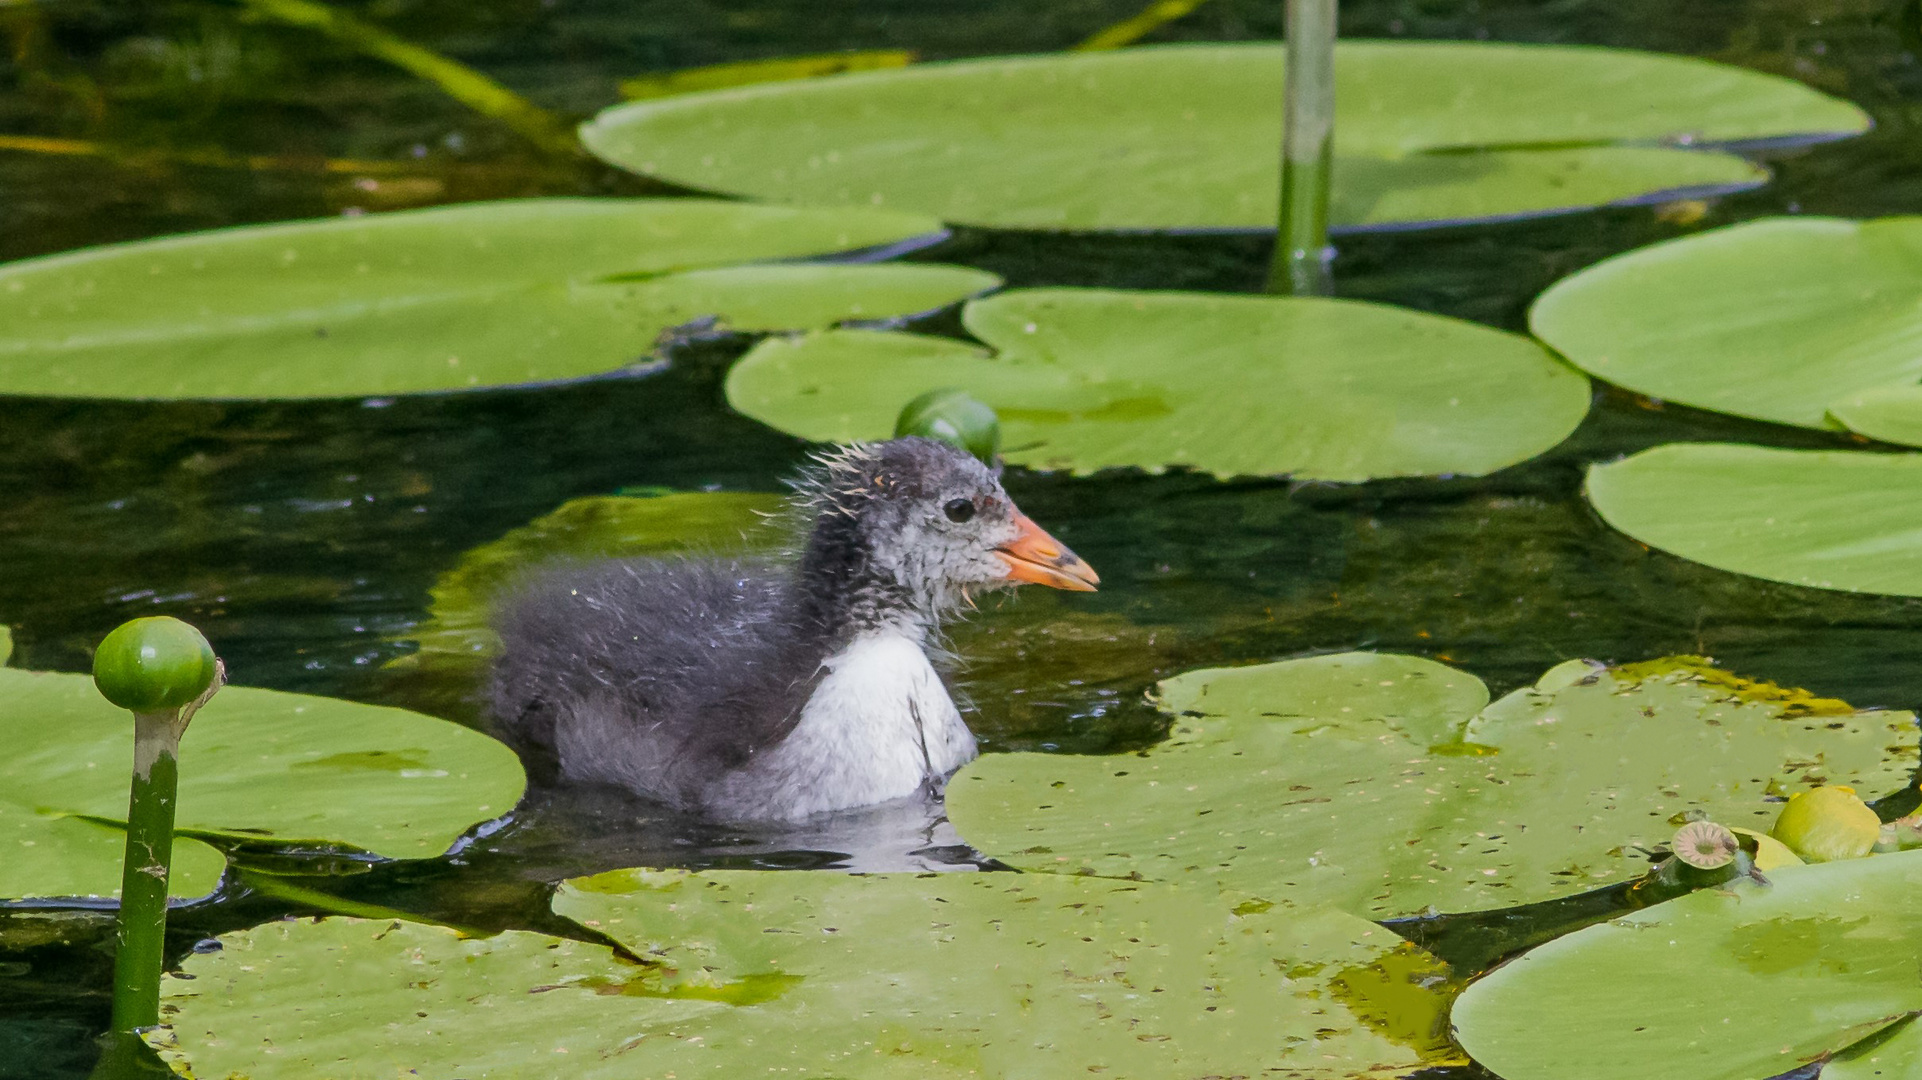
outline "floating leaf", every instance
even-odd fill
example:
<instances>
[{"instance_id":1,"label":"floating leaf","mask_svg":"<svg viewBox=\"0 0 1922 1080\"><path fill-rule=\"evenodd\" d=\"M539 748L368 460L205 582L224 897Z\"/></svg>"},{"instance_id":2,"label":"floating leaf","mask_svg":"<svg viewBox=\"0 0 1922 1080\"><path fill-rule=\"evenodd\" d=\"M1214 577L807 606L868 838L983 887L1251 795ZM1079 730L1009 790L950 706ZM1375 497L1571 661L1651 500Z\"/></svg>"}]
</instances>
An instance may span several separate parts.
<instances>
[{"instance_id":1,"label":"floating leaf","mask_svg":"<svg viewBox=\"0 0 1922 1080\"><path fill-rule=\"evenodd\" d=\"M661 494L653 497L593 496L568 501L548 514L463 554L455 567L440 576L430 590L429 619L405 637L418 643L417 652L396 659L391 666L399 668L437 667L466 678L499 646L487 620L500 591L529 569L551 560L638 556L765 546L776 537L756 527L784 505L781 496L761 493L695 492Z\"/></svg>"},{"instance_id":2,"label":"floating leaf","mask_svg":"<svg viewBox=\"0 0 1922 1080\"><path fill-rule=\"evenodd\" d=\"M1842 1050L1922 1009L1915 957L1922 951L1922 851L1772 871L1769 886L1738 882L1725 889L1705 890L1583 930L1535 949L1478 980L1456 1003L1453 1014L1456 1035L1475 1060L1508 1080L1746 1080L1786 1073ZM1922 1062L1913 1034L1901 1033L1836 1071L1845 1078L1911 1076Z\"/></svg>"},{"instance_id":3,"label":"floating leaf","mask_svg":"<svg viewBox=\"0 0 1922 1080\"><path fill-rule=\"evenodd\" d=\"M1010 874L848 875L820 872L669 872L628 869L563 885L554 910L620 942L644 963L619 962L606 948L519 932L468 942L439 927L345 919L267 925L224 937L222 951L187 957L184 980L165 984L170 1031L156 1036L171 1064L202 1076L313 1076L346 1059L378 1075L550 1076L557 1060L579 1078L779 1074L852 1077L1054 1077L1091 1070L1123 1075L1252 1075L1268 1069L1303 1078L1387 1077L1461 1059L1446 1043L1447 967L1380 927L1332 911L1296 916L1244 908L1236 914L1212 894L1139 883Z\"/></svg>"},{"instance_id":4,"label":"floating leaf","mask_svg":"<svg viewBox=\"0 0 1922 1080\"><path fill-rule=\"evenodd\" d=\"M1910 713L1855 711L1845 704L1730 676L1689 657L1602 670L1574 661L1483 709L1488 692L1473 676L1418 657L1352 653L1249 667L1188 672L1159 685L1159 706L1181 718L1167 743L1122 756L990 754L965 767L948 786L948 814L965 839L993 857L1024 869L1175 880L1210 879L1280 904L1331 904L1374 919L1438 909L1457 912L1533 903L1632 879L1649 868L1646 852L1671 840L1675 814L1698 808L1717 821L1767 829L1779 808L1765 796L1834 781L1887 791L1904 785L1918 754Z\"/></svg>"},{"instance_id":5,"label":"floating leaf","mask_svg":"<svg viewBox=\"0 0 1922 1080\"><path fill-rule=\"evenodd\" d=\"M699 200L534 199L238 228L90 249L0 266L0 393L141 398L284 398L382 395L564 380L612 372L646 358L665 329L710 316L738 330L799 329L927 311L991 288L999 280L980 271L934 265L725 265L850 251L937 232L940 225L927 217L873 211L788 209Z\"/></svg>"},{"instance_id":6,"label":"floating leaf","mask_svg":"<svg viewBox=\"0 0 1922 1080\"><path fill-rule=\"evenodd\" d=\"M1922 385L1896 385L1867 390L1832 401L1829 405L1829 416L1857 433L1882 441L1911 446L1922 446Z\"/></svg>"},{"instance_id":7,"label":"floating leaf","mask_svg":"<svg viewBox=\"0 0 1922 1080\"><path fill-rule=\"evenodd\" d=\"M605 111L581 131L589 151L622 167L691 187L795 203L912 208L971 225L1046 229L1273 229L1279 180L1283 49L1276 44L1167 46L943 63L637 102ZM1331 213L1340 228L1512 218L1626 201L1754 186L1767 174L1737 156L1658 145L1845 136L1867 129L1862 111L1788 80L1695 59L1609 49L1472 43L1351 41L1337 45L1337 155Z\"/></svg>"},{"instance_id":8,"label":"floating leaf","mask_svg":"<svg viewBox=\"0 0 1922 1080\"><path fill-rule=\"evenodd\" d=\"M0 901L27 898L92 898L119 896L127 836L122 828L67 815L57 810L44 810L18 798L11 790L0 796ZM192 898L208 895L217 887L227 864L224 855L210 845L184 836L175 838L169 883L171 897ZM124 817L132 764L131 716L120 714L129 734L124 759L100 765L120 778L120 807L114 816Z\"/></svg>"},{"instance_id":9,"label":"floating leaf","mask_svg":"<svg viewBox=\"0 0 1922 1080\"><path fill-rule=\"evenodd\" d=\"M525 782L513 751L485 736L448 722L391 708L258 689L227 687L198 713L182 745L177 827L185 833L258 841L342 844L387 857L418 858L438 855L472 824L505 813L519 800ZM10 751L0 767L0 826L24 848L50 842L61 854L40 864L10 856L0 862L0 896L104 895L119 883L122 833L74 817L124 820L133 751L133 725L128 714L106 703L86 676L0 669L0 730ZM185 896L206 892L219 877L219 854L187 841L176 856L176 891Z\"/></svg>"},{"instance_id":10,"label":"floating leaf","mask_svg":"<svg viewBox=\"0 0 1922 1080\"><path fill-rule=\"evenodd\" d=\"M903 403L933 388L960 387L994 408L1002 419L1004 456L1015 464L1089 472L1104 468L1187 466L1221 476L1267 473L1345 482L1388 476L1491 472L1554 447L1581 422L1590 399L1586 381L1527 339L1462 321L1387 306L1337 300L1086 289L1032 289L971 301L963 311L966 328L998 353L942 337L841 330L763 342L730 370L725 392L736 410L796 435L820 441L886 438Z\"/></svg>"},{"instance_id":11,"label":"floating leaf","mask_svg":"<svg viewBox=\"0 0 1922 1080\"><path fill-rule=\"evenodd\" d=\"M1788 583L1844 591L1922 596L1922 544L1917 543L1922 515L1922 455L1788 450L1733 444L1669 444L1589 469L1586 487L1589 500L1611 526L1648 545L1724 570Z\"/></svg>"},{"instance_id":12,"label":"floating leaf","mask_svg":"<svg viewBox=\"0 0 1922 1080\"><path fill-rule=\"evenodd\" d=\"M1578 366L1599 378L1653 397L1726 413L1812 428L1833 428L1852 415L1867 425L1863 433L1884 437L1871 428L1887 427L1890 404L1869 396L1879 389L1922 380L1922 314L1913 301L1922 284L1922 217L1865 221L1796 217L1753 221L1639 249L1592 266L1551 286L1530 308L1532 331ZM1916 420L1909 419L1900 430L1912 437Z\"/></svg>"}]
</instances>

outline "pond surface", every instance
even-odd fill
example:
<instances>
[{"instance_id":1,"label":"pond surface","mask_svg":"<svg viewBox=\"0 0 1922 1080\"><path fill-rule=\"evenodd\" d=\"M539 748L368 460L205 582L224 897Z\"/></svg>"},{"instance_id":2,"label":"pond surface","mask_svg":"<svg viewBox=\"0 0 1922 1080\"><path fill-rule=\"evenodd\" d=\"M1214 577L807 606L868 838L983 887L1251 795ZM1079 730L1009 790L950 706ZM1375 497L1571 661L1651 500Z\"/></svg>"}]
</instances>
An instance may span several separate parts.
<instances>
[{"instance_id":1,"label":"pond surface","mask_svg":"<svg viewBox=\"0 0 1922 1080\"><path fill-rule=\"evenodd\" d=\"M1155 680L1192 667L1360 648L1428 655L1474 672L1501 694L1571 656L1624 662L1680 652L1712 655L1726 668L1869 706L1922 706L1922 601L1820 592L1725 574L1648 549L1604 526L1579 495L1583 467L1666 441L1726 440L1783 446L1847 446L1852 440L1693 412L1599 387L1591 417L1567 443L1537 460L1481 480L1396 481L1346 487L1117 473L1079 480L1012 471L1007 486L1026 510L1101 570L1095 596L1030 595L993 605L956 634L984 747L1087 752L1147 744L1163 730L1141 695ZM93 643L125 618L172 613L205 629L240 683L403 705L475 722L457 688L411 684L384 668L425 615L428 585L462 553L575 497L642 485L769 491L802 460L804 445L727 411L719 381L746 338L682 347L665 373L549 389L344 403L144 405L0 398L0 624L13 627L17 666L84 672ZM423 83L314 34L249 20L222 3L0 0L0 138L0 164L0 259L239 223L533 194L652 194L659 187L591 163L555 163ZM1779 212L1865 216L1922 211L1922 74L1916 4L1862 0L1349 0L1343 34L1615 45L1698 55L1797 78L1868 108L1878 125L1866 137L1784 154L1769 187L1704 206L1623 209L1506 226L1343 237L1334 271L1339 292L1522 330L1527 301L1556 278L1611 254L1711 226ZM1138 0L829 0L378 0L350 7L398 34L476 66L547 108L580 117L616 100L619 79L671 68L838 49L906 48L936 58L1062 49L1138 10ZM241 862L338 895L470 925L551 929L546 882L615 865L783 867L970 864L969 853L920 811L855 816L825 833L760 835L694 827L614 796L542 797L440 861L381 866L243 855ZM0 917L0 1079L84 1076L109 1007L99 918ZM1070 236L963 231L912 258L982 266L1021 286L1060 284L1252 292L1266 276L1269 240L1242 236ZM1486 926L1408 928L1445 954L1484 961L1616 899L1604 897ZM1211 0L1149 40L1247 40L1279 36L1280 0ZM218 901L176 915L176 944L308 908L235 885ZM406 175L357 173L353 161L408 161ZM954 333L951 314L920 329Z\"/></svg>"}]
</instances>

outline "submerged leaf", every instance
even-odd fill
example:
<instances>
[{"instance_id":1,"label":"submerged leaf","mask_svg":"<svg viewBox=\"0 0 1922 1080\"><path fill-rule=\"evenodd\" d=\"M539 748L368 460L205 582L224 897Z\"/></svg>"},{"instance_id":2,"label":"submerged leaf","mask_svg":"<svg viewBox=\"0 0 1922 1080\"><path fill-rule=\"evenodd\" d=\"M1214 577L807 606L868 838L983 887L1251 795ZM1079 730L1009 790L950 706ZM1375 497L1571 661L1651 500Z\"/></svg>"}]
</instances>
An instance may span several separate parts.
<instances>
[{"instance_id":1,"label":"submerged leaf","mask_svg":"<svg viewBox=\"0 0 1922 1080\"><path fill-rule=\"evenodd\" d=\"M1475 324L1381 305L1336 300L1085 289L1032 289L971 301L962 313L966 327L996 353L947 338L840 330L764 342L731 369L726 386L729 404L750 416L811 440L840 441L888 437L902 403L932 389L957 386L999 413L1007 461L1031 467L1091 472L1104 468L1185 466L1223 476L1288 474L1301 478L1353 481L1386 476L1489 473L1552 448L1579 424L1588 407L1587 382L1529 340Z\"/></svg>"},{"instance_id":2,"label":"submerged leaf","mask_svg":"<svg viewBox=\"0 0 1922 1080\"><path fill-rule=\"evenodd\" d=\"M494 604L517 577L550 561L764 548L779 537L764 528L764 515L775 513L784 505L781 495L731 492L679 492L648 496L593 496L570 500L546 515L467 552L431 586L427 621L404 636L418 645L416 652L398 658L389 666L402 669L432 668L456 683L476 682L480 665L495 652L499 642L487 624Z\"/></svg>"},{"instance_id":3,"label":"submerged leaf","mask_svg":"<svg viewBox=\"0 0 1922 1080\"><path fill-rule=\"evenodd\" d=\"M1591 466L1585 487L1589 500L1607 523L1643 543L1721 570L1816 588L1922 597L1922 454L1887 454L1841 451L1797 451L1746 445L1689 443L1659 446L1616 462Z\"/></svg>"},{"instance_id":4,"label":"submerged leaf","mask_svg":"<svg viewBox=\"0 0 1922 1080\"><path fill-rule=\"evenodd\" d=\"M1754 1080L1820 1061L1922 1010L1915 958L1922 950L1922 851L1772 871L1767 885L1738 882L1723 890L1704 890L1583 930L1526 953L1475 982L1452 1011L1456 1036L1478 1063L1509 1080ZM1910 1076L1922 1061L1922 1045L1911 1035L1901 1034L1823 1068L1825 1077Z\"/></svg>"},{"instance_id":5,"label":"submerged leaf","mask_svg":"<svg viewBox=\"0 0 1922 1080\"><path fill-rule=\"evenodd\" d=\"M1777 812L1765 793L1842 781L1881 791L1902 785L1918 757L1913 716L1890 711L1817 716L1784 704L1780 692L1736 693L1682 665L1661 674L1603 669L1572 681L1561 668L1489 706L1480 680L1429 660L1382 654L1344 654L1249 667L1190 672L1161 683L1159 706L1181 717L1170 740L1138 755L1090 757L1043 754L990 754L963 769L948 787L948 810L962 836L986 853L1023 869L1174 880L1212 880L1281 905L1333 904L1374 919L1437 910L1459 912L1527 904L1630 880L1649 869L1648 852L1671 839L1674 815L1695 808L1720 821L1766 827Z\"/></svg>"},{"instance_id":6,"label":"submerged leaf","mask_svg":"<svg viewBox=\"0 0 1922 1080\"><path fill-rule=\"evenodd\" d=\"M531 199L229 229L104 247L0 265L0 392L73 397L182 398L298 398L399 394L557 381L612 373L646 359L662 331L707 317L735 330L801 329L923 313L994 287L1000 279L976 270L927 264L837 264L727 265L852 251L938 232L931 218L866 210L803 210L697 200Z\"/></svg>"},{"instance_id":7,"label":"submerged leaf","mask_svg":"<svg viewBox=\"0 0 1922 1080\"><path fill-rule=\"evenodd\" d=\"M1284 49L1268 44L1207 44L969 60L681 96L614 107L582 129L589 151L617 165L688 186L795 203L913 208L953 221L997 227L1060 229L1272 229L1278 185ZM1398 226L1507 218L1760 184L1767 174L1739 157L1673 145L1843 136L1867 129L1863 112L1791 81L1696 59L1608 49L1478 43L1350 41L1337 45L1337 155L1331 213L1336 227Z\"/></svg>"}]
</instances>

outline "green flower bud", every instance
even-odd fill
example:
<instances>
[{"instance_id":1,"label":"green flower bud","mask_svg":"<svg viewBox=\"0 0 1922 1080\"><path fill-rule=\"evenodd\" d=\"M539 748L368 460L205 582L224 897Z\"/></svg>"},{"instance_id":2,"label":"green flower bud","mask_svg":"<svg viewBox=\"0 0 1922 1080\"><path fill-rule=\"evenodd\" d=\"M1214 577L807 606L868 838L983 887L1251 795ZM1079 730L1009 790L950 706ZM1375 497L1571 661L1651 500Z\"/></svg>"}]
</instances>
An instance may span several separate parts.
<instances>
[{"instance_id":1,"label":"green flower bud","mask_svg":"<svg viewBox=\"0 0 1922 1080\"><path fill-rule=\"evenodd\" d=\"M1877 815L1856 796L1852 788L1837 785L1818 788L1791 796L1772 830L1772 835L1801 857L1812 863L1862 857L1870 854L1879 838L1881 823Z\"/></svg>"},{"instance_id":2,"label":"green flower bud","mask_svg":"<svg viewBox=\"0 0 1922 1080\"><path fill-rule=\"evenodd\" d=\"M920 436L946 442L969 453L986 463L992 464L1000 448L1000 432L997 414L992 408L958 388L942 388L922 394L907 404L898 416L894 437Z\"/></svg>"},{"instance_id":3,"label":"green flower bud","mask_svg":"<svg viewBox=\"0 0 1922 1080\"><path fill-rule=\"evenodd\" d=\"M134 619L113 630L94 653L93 678L101 694L114 705L138 713L150 713L182 708L196 701L213 683L217 674L216 656L204 636L194 627L175 618L162 616Z\"/></svg>"}]
</instances>

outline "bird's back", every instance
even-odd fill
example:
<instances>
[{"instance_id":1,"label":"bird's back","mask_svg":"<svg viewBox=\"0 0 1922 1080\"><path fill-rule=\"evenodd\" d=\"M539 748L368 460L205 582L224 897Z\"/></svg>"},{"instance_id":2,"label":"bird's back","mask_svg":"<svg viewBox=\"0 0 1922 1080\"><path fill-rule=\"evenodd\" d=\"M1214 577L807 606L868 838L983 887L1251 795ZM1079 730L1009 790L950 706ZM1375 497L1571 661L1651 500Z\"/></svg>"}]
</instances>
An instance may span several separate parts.
<instances>
[{"instance_id":1,"label":"bird's back","mask_svg":"<svg viewBox=\"0 0 1922 1080\"><path fill-rule=\"evenodd\" d=\"M765 565L735 559L627 559L560 565L535 573L510 592L497 610L495 625L504 645L492 683L493 710L501 735L524 752L553 757L566 778L612 782L681 807L695 808L713 779L740 766L791 731L824 657L795 620L787 582Z\"/></svg>"}]
</instances>

